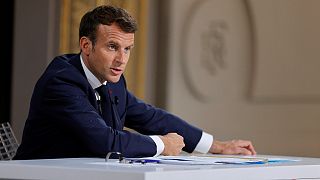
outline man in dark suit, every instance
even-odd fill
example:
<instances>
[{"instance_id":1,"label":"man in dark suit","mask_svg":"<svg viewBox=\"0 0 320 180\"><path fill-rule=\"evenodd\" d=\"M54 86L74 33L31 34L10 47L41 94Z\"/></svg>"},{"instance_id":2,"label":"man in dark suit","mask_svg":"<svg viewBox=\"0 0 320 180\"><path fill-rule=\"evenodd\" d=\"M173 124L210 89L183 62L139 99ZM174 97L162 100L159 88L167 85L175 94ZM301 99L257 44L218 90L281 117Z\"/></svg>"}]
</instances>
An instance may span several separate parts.
<instances>
[{"instance_id":1,"label":"man in dark suit","mask_svg":"<svg viewBox=\"0 0 320 180\"><path fill-rule=\"evenodd\" d=\"M222 142L213 139L212 135L206 133L174 115L145 103L137 98L127 90L125 79L123 75L132 48L134 44L134 33L137 28L135 20L123 9L110 6L100 6L85 14L80 22L79 39L81 52L77 54L68 54L56 57L47 68L35 86L30 106L29 114L25 125L21 144L14 159L66 158L71 157L105 157L108 152L120 152L126 157L136 157L161 155L177 155L183 150L187 152L199 151L204 153L241 154L252 155L256 153L250 141L239 140ZM135 133L123 130L124 125L139 132Z\"/></svg>"}]
</instances>

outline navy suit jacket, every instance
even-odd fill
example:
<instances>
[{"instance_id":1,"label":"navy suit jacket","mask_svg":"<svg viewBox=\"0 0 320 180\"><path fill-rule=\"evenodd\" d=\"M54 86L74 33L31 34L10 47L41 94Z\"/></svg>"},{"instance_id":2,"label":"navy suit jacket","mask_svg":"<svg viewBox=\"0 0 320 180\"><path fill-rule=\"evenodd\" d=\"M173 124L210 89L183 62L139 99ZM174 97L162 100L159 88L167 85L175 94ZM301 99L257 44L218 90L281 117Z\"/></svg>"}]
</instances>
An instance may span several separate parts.
<instances>
[{"instance_id":1,"label":"navy suit jacket","mask_svg":"<svg viewBox=\"0 0 320 180\"><path fill-rule=\"evenodd\" d=\"M117 130L112 128L109 123L111 120L104 120L99 113L95 93L88 81L82 68L79 54L67 54L53 59L35 86L30 105L29 113L24 128L22 140L14 159L32 159L55 158L86 157L105 157L108 152L115 151L120 152L126 157L133 157L152 156L156 154L156 145L148 135L164 135L171 132L175 132L183 136L186 145L183 150L188 152L192 152L198 143L202 134L201 130L189 124L180 118L165 111L145 103L137 98L127 90L125 80L123 75L118 82L109 84L113 96L118 98L116 108L121 121L121 128ZM123 130L124 126L135 130L140 133L131 132Z\"/></svg>"}]
</instances>

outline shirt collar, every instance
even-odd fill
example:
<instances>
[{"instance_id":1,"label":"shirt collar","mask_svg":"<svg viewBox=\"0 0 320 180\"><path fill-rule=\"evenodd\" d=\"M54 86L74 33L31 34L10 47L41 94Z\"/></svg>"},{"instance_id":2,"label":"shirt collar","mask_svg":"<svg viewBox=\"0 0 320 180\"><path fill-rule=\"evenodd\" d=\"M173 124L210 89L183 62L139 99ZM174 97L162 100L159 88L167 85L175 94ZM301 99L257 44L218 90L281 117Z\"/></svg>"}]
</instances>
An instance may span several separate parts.
<instances>
[{"instance_id":1,"label":"shirt collar","mask_svg":"<svg viewBox=\"0 0 320 180\"><path fill-rule=\"evenodd\" d=\"M107 81L106 81L103 83L102 83L98 80L96 76L92 75L94 74L87 68L88 67L84 64L82 56L80 53L80 58L81 64L82 66L88 81L92 88L95 89L103 84L106 85Z\"/></svg>"}]
</instances>

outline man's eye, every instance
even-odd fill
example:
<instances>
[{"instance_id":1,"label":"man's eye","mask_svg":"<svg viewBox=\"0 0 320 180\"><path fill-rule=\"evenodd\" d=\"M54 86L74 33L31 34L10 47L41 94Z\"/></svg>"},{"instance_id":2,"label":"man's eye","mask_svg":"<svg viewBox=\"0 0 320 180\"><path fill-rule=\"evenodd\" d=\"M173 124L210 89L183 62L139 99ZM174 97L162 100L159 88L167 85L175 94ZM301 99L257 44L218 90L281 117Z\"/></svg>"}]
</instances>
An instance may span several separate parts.
<instances>
[{"instance_id":1,"label":"man's eye","mask_svg":"<svg viewBox=\"0 0 320 180\"><path fill-rule=\"evenodd\" d=\"M124 49L124 51L126 54L130 52L131 48L132 47L128 47Z\"/></svg>"},{"instance_id":2,"label":"man's eye","mask_svg":"<svg viewBox=\"0 0 320 180\"><path fill-rule=\"evenodd\" d=\"M117 48L117 46L113 44L109 44L108 47L108 49L112 50L116 50Z\"/></svg>"}]
</instances>

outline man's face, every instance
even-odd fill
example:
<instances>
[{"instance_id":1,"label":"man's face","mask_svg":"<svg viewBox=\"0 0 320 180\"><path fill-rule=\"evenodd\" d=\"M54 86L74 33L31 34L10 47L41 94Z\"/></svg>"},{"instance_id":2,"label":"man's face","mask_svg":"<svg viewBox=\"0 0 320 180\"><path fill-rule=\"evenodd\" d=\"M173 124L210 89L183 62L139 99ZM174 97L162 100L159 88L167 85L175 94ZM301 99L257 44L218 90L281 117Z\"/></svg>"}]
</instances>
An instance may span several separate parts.
<instances>
[{"instance_id":1,"label":"man's face","mask_svg":"<svg viewBox=\"0 0 320 180\"><path fill-rule=\"evenodd\" d=\"M134 43L134 33L126 33L121 30L115 23L110 26L106 25L99 25L97 29L97 39L94 48L91 41L87 38L81 38L80 43L81 48L84 62L88 68L100 81L102 83L105 81L112 82L114 83L119 81L120 78L124 71L129 59L130 51L133 47Z\"/></svg>"}]
</instances>

